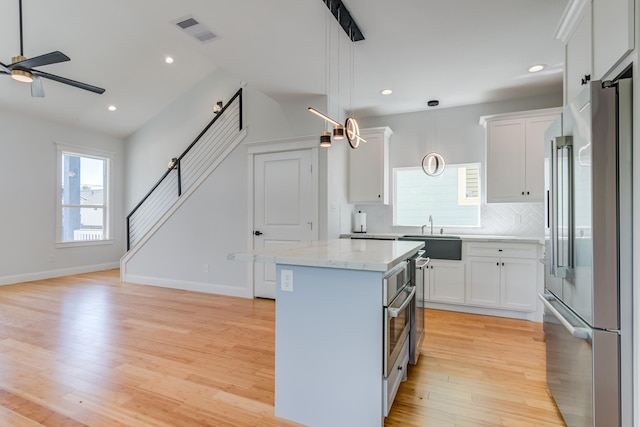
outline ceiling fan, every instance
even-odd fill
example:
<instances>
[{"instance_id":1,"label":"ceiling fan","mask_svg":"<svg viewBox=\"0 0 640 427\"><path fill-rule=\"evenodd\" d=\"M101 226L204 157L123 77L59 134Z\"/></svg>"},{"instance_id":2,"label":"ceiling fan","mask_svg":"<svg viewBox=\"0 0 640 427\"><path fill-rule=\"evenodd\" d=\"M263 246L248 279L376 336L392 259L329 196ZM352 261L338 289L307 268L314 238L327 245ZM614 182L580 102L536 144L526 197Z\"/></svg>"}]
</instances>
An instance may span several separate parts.
<instances>
[{"instance_id":1,"label":"ceiling fan","mask_svg":"<svg viewBox=\"0 0 640 427\"><path fill-rule=\"evenodd\" d=\"M23 36L22 13L22 0L19 0L20 36L20 55L13 57L10 65L6 65L0 62L0 74L5 74L9 75L15 80L27 83L31 83L31 93L32 97L44 97L44 89L40 78L44 78L100 94L104 93L105 89L48 73L35 69L36 67L69 61L69 57L59 51L52 52L28 59L23 55Z\"/></svg>"}]
</instances>

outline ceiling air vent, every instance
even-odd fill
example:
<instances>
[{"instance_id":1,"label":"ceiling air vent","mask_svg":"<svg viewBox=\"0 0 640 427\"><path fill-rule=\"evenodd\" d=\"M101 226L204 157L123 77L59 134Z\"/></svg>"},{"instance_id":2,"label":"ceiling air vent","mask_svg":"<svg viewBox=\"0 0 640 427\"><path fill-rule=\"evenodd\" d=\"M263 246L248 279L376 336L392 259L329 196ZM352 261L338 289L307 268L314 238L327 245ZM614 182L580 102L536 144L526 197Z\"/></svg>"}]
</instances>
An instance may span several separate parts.
<instances>
[{"instance_id":1,"label":"ceiling air vent","mask_svg":"<svg viewBox=\"0 0 640 427\"><path fill-rule=\"evenodd\" d=\"M212 41L218 37L207 27L201 23L192 16L186 16L173 21L171 22L174 24L190 36L195 38L201 42L204 43Z\"/></svg>"}]
</instances>

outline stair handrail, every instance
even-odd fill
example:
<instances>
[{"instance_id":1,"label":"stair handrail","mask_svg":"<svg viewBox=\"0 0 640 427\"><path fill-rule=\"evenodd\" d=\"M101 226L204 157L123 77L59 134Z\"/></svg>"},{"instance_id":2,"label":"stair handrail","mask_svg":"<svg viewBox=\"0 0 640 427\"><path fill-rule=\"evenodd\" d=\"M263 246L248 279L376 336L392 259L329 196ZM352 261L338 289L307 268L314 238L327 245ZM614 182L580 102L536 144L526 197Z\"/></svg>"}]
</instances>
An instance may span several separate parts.
<instances>
[{"instance_id":1,"label":"stair handrail","mask_svg":"<svg viewBox=\"0 0 640 427\"><path fill-rule=\"evenodd\" d=\"M180 162L184 157L196 144L202 137L218 119L237 98L239 98L239 131L242 131L243 127L242 114L242 88L240 88L215 116L183 152L178 158L172 158L167 170L157 182L152 187L141 200L126 217L127 247L127 251L131 250L130 221L131 217L144 203L149 197L171 172L173 169L177 169L178 193L178 197L182 196Z\"/></svg>"}]
</instances>

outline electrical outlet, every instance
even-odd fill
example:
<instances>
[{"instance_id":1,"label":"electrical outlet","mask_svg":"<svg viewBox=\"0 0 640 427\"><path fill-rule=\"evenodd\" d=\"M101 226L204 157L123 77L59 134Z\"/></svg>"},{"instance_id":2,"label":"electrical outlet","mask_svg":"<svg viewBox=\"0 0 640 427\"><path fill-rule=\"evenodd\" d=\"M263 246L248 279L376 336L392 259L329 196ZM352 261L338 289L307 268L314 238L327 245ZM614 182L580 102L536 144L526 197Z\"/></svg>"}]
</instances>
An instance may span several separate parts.
<instances>
[{"instance_id":1,"label":"electrical outlet","mask_svg":"<svg viewBox=\"0 0 640 427\"><path fill-rule=\"evenodd\" d=\"M515 226L519 226L521 223L521 215L519 214L514 214L513 217L513 225Z\"/></svg>"},{"instance_id":2,"label":"electrical outlet","mask_svg":"<svg viewBox=\"0 0 640 427\"><path fill-rule=\"evenodd\" d=\"M293 271L291 270L281 270L281 275L280 279L281 285L281 290L285 292L293 292Z\"/></svg>"},{"instance_id":3,"label":"electrical outlet","mask_svg":"<svg viewBox=\"0 0 640 427\"><path fill-rule=\"evenodd\" d=\"M204 273L208 273L209 271L209 265L207 264L203 264L203 271Z\"/></svg>"}]
</instances>

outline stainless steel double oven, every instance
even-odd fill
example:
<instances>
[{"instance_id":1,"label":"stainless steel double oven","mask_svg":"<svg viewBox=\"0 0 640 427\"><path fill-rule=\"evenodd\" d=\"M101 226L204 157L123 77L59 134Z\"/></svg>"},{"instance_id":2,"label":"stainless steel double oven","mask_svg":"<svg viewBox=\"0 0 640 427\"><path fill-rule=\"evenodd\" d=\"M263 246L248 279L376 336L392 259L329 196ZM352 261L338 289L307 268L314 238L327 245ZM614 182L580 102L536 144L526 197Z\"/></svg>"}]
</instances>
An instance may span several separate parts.
<instances>
[{"instance_id":1,"label":"stainless steel double oven","mask_svg":"<svg viewBox=\"0 0 640 427\"><path fill-rule=\"evenodd\" d=\"M415 287L411 286L410 261L403 261L388 272L383 280L384 331L384 350L383 359L384 363L383 372L385 377L389 376L396 361L409 336L409 332L411 325L412 304L415 300Z\"/></svg>"}]
</instances>

